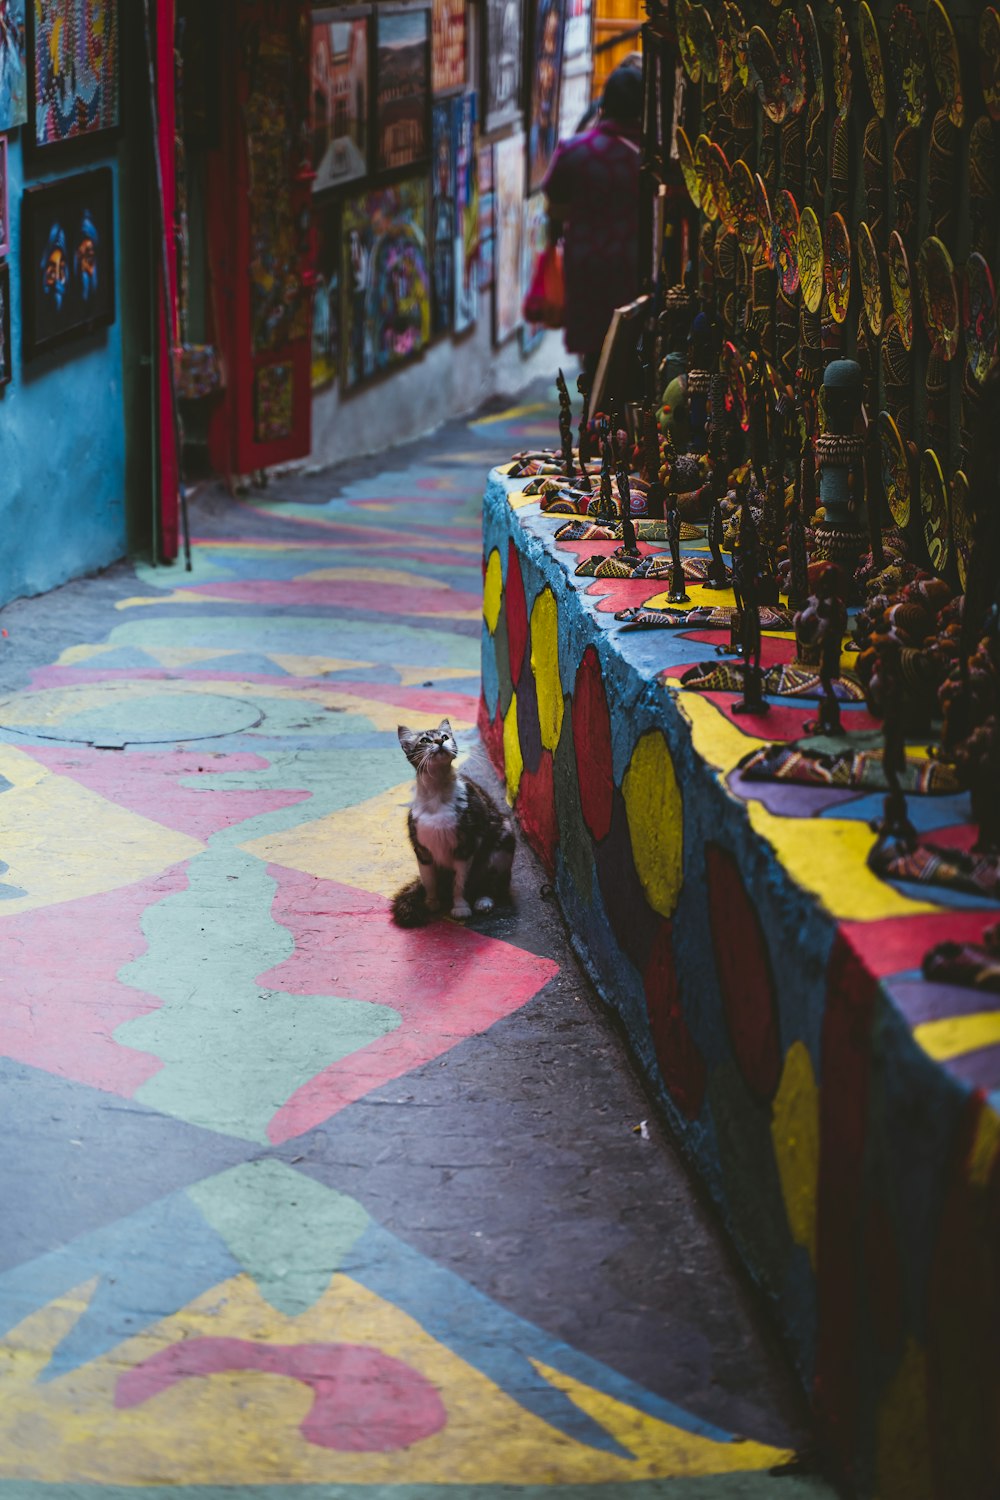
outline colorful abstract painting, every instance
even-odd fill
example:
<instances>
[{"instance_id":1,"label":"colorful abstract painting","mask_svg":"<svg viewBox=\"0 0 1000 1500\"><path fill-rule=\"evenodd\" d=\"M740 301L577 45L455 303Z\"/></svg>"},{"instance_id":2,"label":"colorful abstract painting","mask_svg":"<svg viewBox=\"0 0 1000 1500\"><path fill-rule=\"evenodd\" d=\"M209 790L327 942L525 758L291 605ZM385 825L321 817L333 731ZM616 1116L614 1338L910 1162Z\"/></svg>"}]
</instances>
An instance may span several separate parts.
<instances>
[{"instance_id":1,"label":"colorful abstract painting","mask_svg":"<svg viewBox=\"0 0 1000 1500\"><path fill-rule=\"evenodd\" d=\"M369 107L369 17L363 16L338 20L336 10L313 11L311 32L309 118L312 163L315 174L312 190L317 194L368 174Z\"/></svg>"},{"instance_id":2,"label":"colorful abstract painting","mask_svg":"<svg viewBox=\"0 0 1000 1500\"><path fill-rule=\"evenodd\" d=\"M454 101L452 121L454 148L456 199L454 331L461 334L478 320L478 290L479 212L476 150L475 150L477 99L475 94L467 94Z\"/></svg>"},{"instance_id":3,"label":"colorful abstract painting","mask_svg":"<svg viewBox=\"0 0 1000 1500\"><path fill-rule=\"evenodd\" d=\"M454 305L455 252L457 209L455 198L455 165L451 102L435 102L432 114L432 165L431 188L433 303L433 331L435 335L446 333L453 327Z\"/></svg>"},{"instance_id":4,"label":"colorful abstract painting","mask_svg":"<svg viewBox=\"0 0 1000 1500\"><path fill-rule=\"evenodd\" d=\"M54 146L73 139L115 129L120 121L118 0L34 0L33 93L34 142L39 147Z\"/></svg>"},{"instance_id":5,"label":"colorful abstract painting","mask_svg":"<svg viewBox=\"0 0 1000 1500\"><path fill-rule=\"evenodd\" d=\"M427 228L427 185L421 178L348 198L343 207L342 253L343 327L346 344L344 382L347 390L419 353L429 340L431 325L431 281Z\"/></svg>"},{"instance_id":6,"label":"colorful abstract painting","mask_svg":"<svg viewBox=\"0 0 1000 1500\"><path fill-rule=\"evenodd\" d=\"M327 201L316 211L315 222L316 243L315 280L313 292L311 382L314 391L331 386L336 382L340 360L340 320L341 316L340 279L341 236L339 203Z\"/></svg>"},{"instance_id":7,"label":"colorful abstract painting","mask_svg":"<svg viewBox=\"0 0 1000 1500\"><path fill-rule=\"evenodd\" d=\"M465 87L467 62L466 53L467 39L466 0L433 0L432 15L432 87L435 94L453 92Z\"/></svg>"},{"instance_id":8,"label":"colorful abstract painting","mask_svg":"<svg viewBox=\"0 0 1000 1500\"><path fill-rule=\"evenodd\" d=\"M27 83L26 60L25 0L8 0L2 9L0 24L0 129L7 130L24 124L27 119Z\"/></svg>"},{"instance_id":9,"label":"colorful abstract painting","mask_svg":"<svg viewBox=\"0 0 1000 1500\"><path fill-rule=\"evenodd\" d=\"M292 435L294 416L294 368L289 362L262 366L256 373L255 384L255 441L261 445L283 440Z\"/></svg>"}]
</instances>

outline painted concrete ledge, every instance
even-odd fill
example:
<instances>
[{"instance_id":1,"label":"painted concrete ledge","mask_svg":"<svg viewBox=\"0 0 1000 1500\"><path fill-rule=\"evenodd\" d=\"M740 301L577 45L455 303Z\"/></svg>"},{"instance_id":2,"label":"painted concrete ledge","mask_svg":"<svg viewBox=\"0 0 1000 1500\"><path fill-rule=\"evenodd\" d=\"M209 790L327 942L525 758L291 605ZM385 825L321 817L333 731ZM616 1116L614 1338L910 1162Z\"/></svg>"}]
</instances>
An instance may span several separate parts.
<instances>
[{"instance_id":1,"label":"painted concrete ledge","mask_svg":"<svg viewBox=\"0 0 1000 1500\"><path fill-rule=\"evenodd\" d=\"M620 629L612 610L649 597L651 585L573 577L578 557L602 546L554 542L559 523L494 470L484 499L484 611L480 728L526 834L553 872L557 896L594 985L625 1026L634 1054L721 1216L737 1252L772 1308L814 1409L820 1442L863 1493L890 1500L1000 1494L996 1445L1000 1332L1000 1120L987 1082L997 1062L983 996L921 982L919 956L943 936L975 937L997 914L987 903L929 901L921 889L889 886L870 874L864 861L880 799L853 793L824 801L806 790L741 784L735 765L764 738L796 738L813 704L777 703L765 720L734 720L730 694L698 694L676 688L682 665L713 656L718 636ZM933 816L953 824L968 813L939 807ZM871 726L863 708L850 723Z\"/></svg>"}]
</instances>

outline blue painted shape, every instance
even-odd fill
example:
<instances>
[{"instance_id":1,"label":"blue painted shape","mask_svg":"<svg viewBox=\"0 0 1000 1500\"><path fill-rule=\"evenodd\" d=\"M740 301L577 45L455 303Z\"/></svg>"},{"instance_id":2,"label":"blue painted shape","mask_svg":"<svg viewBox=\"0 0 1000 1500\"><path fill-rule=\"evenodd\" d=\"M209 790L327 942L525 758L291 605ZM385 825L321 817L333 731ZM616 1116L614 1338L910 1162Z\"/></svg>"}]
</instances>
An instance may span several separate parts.
<instances>
[{"instance_id":1,"label":"blue painted shape","mask_svg":"<svg viewBox=\"0 0 1000 1500\"><path fill-rule=\"evenodd\" d=\"M154 657L136 648L122 647L73 663L69 669L85 672L113 670L146 671L163 672L163 667Z\"/></svg>"},{"instance_id":2,"label":"blue painted shape","mask_svg":"<svg viewBox=\"0 0 1000 1500\"><path fill-rule=\"evenodd\" d=\"M917 882L891 881L890 884L903 895L917 901L926 902L930 901L941 906L959 910L981 910L985 912L997 912L997 903L987 897L951 889L942 885L928 885Z\"/></svg>"},{"instance_id":3,"label":"blue painted shape","mask_svg":"<svg viewBox=\"0 0 1000 1500\"><path fill-rule=\"evenodd\" d=\"M262 676L289 677L289 673L266 655L248 652L227 654L207 660L191 662L184 672L194 675L204 672L220 672L230 674L245 674L249 676Z\"/></svg>"},{"instance_id":4,"label":"blue painted shape","mask_svg":"<svg viewBox=\"0 0 1000 1500\"><path fill-rule=\"evenodd\" d=\"M258 1148L164 1116L142 1105L8 1059L0 1059L0 1136L18 1147L0 1152L0 1201L4 1223L0 1236L0 1272L54 1250L205 1176L251 1159ZM39 1182L61 1185L58 1191L39 1195Z\"/></svg>"},{"instance_id":5,"label":"blue painted shape","mask_svg":"<svg viewBox=\"0 0 1000 1500\"><path fill-rule=\"evenodd\" d=\"M27 894L23 889L15 886L0 882L0 901L20 898ZM5 873L10 867L4 862L0 860L0 874ZM0 788L1 791L7 788Z\"/></svg>"},{"instance_id":6,"label":"blue painted shape","mask_svg":"<svg viewBox=\"0 0 1000 1500\"><path fill-rule=\"evenodd\" d=\"M952 796L922 796L912 795L907 798L907 815L918 832L929 832L936 829L964 824L969 821L969 793L958 793ZM881 822L884 810L885 792L873 792L843 805L826 809L819 815L828 818L849 818L867 823Z\"/></svg>"},{"instance_id":7,"label":"blue painted shape","mask_svg":"<svg viewBox=\"0 0 1000 1500\"><path fill-rule=\"evenodd\" d=\"M47 591L69 579L107 565L126 552L122 328L120 287L118 320L113 326L67 343L25 364L23 357L21 257L16 252L10 258L11 347L14 352L14 379L0 394L0 472L5 478L0 494L0 602ZM8 164L11 242L16 251L21 239L23 168L23 133L10 136ZM117 159L105 158L115 176L116 266L122 265L118 227Z\"/></svg>"},{"instance_id":8,"label":"blue painted shape","mask_svg":"<svg viewBox=\"0 0 1000 1500\"><path fill-rule=\"evenodd\" d=\"M50 1380L85 1365L181 1308L206 1291L238 1273L241 1268L185 1194L177 1192L132 1215L0 1276L0 1336L69 1290L98 1277L99 1284L87 1309L56 1349L42 1379Z\"/></svg>"},{"instance_id":9,"label":"blue painted shape","mask_svg":"<svg viewBox=\"0 0 1000 1500\"><path fill-rule=\"evenodd\" d=\"M481 665L482 695L490 721L495 717L499 696L499 679L493 640L484 621L482 629Z\"/></svg>"}]
</instances>

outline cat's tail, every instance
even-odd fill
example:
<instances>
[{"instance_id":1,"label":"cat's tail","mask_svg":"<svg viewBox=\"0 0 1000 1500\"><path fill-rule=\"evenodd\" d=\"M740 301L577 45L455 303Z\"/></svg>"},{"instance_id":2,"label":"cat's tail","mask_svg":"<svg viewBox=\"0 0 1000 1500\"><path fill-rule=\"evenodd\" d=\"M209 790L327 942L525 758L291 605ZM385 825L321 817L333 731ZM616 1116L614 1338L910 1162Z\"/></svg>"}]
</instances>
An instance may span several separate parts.
<instances>
[{"instance_id":1,"label":"cat's tail","mask_svg":"<svg viewBox=\"0 0 1000 1500\"><path fill-rule=\"evenodd\" d=\"M413 928L425 926L432 920L432 913L428 907L426 895L422 882L418 878L400 889L392 900L392 919L400 928Z\"/></svg>"}]
</instances>

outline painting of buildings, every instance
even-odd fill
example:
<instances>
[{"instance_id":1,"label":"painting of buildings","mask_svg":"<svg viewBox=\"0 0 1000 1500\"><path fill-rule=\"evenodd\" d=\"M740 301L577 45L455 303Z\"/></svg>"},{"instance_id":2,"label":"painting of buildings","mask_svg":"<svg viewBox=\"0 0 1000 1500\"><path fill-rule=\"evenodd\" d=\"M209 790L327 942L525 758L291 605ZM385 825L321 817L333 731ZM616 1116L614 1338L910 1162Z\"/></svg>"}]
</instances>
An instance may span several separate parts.
<instances>
[{"instance_id":1,"label":"painting of buildings","mask_svg":"<svg viewBox=\"0 0 1000 1500\"><path fill-rule=\"evenodd\" d=\"M336 13L327 10L313 13L310 76L310 124L313 166L316 174L312 190L318 193L366 175L368 140L368 20L366 16L334 20L329 18Z\"/></svg>"}]
</instances>

